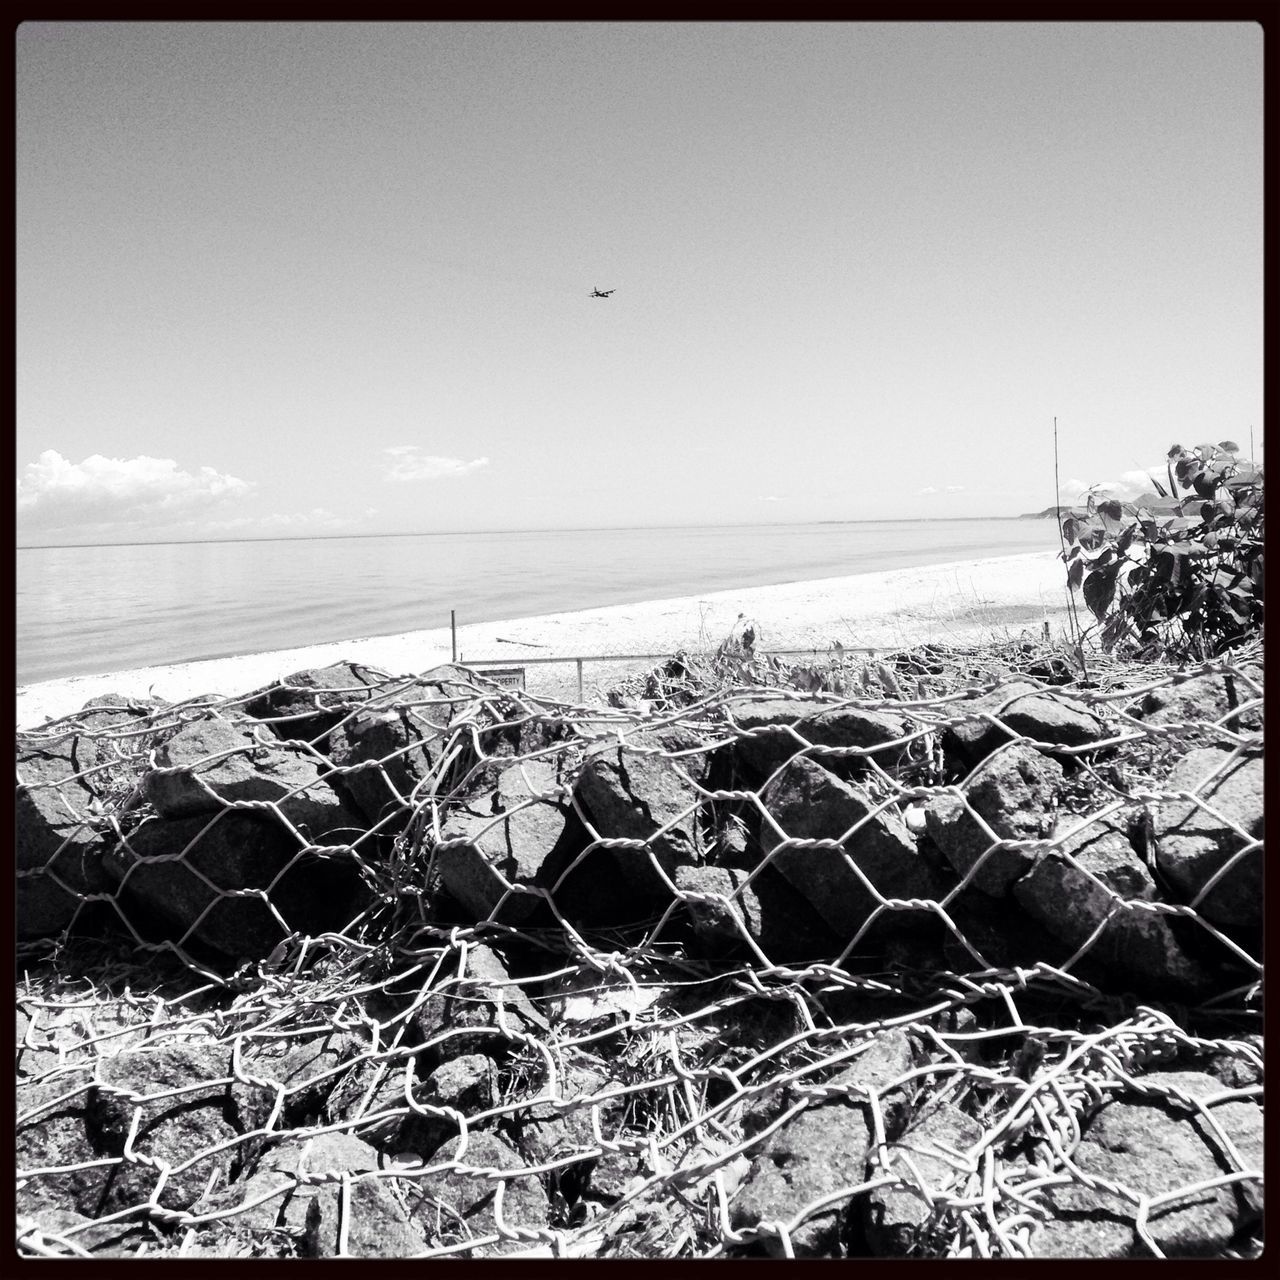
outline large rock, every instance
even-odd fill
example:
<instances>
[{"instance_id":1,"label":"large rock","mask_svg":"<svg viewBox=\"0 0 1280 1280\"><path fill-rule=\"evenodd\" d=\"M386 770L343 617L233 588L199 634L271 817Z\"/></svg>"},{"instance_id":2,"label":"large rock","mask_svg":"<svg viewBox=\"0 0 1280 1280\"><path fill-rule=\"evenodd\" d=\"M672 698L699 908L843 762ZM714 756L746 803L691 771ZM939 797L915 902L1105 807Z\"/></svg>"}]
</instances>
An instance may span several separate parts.
<instances>
[{"instance_id":1,"label":"large rock","mask_svg":"<svg viewBox=\"0 0 1280 1280\"><path fill-rule=\"evenodd\" d=\"M688 866L676 868L675 883L697 935L708 952L718 955L736 951L753 942L773 962L782 963L834 954L839 940L808 900L772 867L762 867L748 883L749 872L733 866Z\"/></svg>"},{"instance_id":2,"label":"large rock","mask_svg":"<svg viewBox=\"0 0 1280 1280\"><path fill-rule=\"evenodd\" d=\"M870 1191L866 1200L865 1236L872 1250L878 1256L905 1257L924 1242L924 1232L934 1214L925 1193L934 1198L963 1195L969 1174L964 1162L964 1153L976 1147L984 1132L980 1124L953 1105L933 1099L915 1115L900 1138L888 1145L877 1173L893 1174L907 1183L906 1187L879 1186Z\"/></svg>"},{"instance_id":3,"label":"large rock","mask_svg":"<svg viewBox=\"0 0 1280 1280\"><path fill-rule=\"evenodd\" d=\"M551 1209L542 1183L505 1139L485 1132L469 1132L465 1137L451 1138L430 1157L430 1165L455 1162L457 1167L416 1178L405 1186L412 1221L436 1248L494 1234L501 1238L476 1247L474 1256L491 1256L529 1247L532 1238L501 1237L498 1226L497 1200L498 1184L502 1184L501 1220L508 1229L546 1230ZM498 1170L498 1176L489 1175L486 1170Z\"/></svg>"},{"instance_id":4,"label":"large rock","mask_svg":"<svg viewBox=\"0 0 1280 1280\"><path fill-rule=\"evenodd\" d=\"M23 939L56 934L72 921L85 897L110 892L112 883L102 866L104 816L126 807L146 767L147 751L173 730L153 726L146 716L152 700L133 701L107 694L91 700L56 731L27 733L18 735L15 828L17 935Z\"/></svg>"},{"instance_id":5,"label":"large rock","mask_svg":"<svg viewBox=\"0 0 1280 1280\"><path fill-rule=\"evenodd\" d=\"M54 1210L73 1211L91 1219L100 1216L112 1167L100 1161L100 1152L91 1142L87 1128L88 1098L93 1079L92 1070L86 1067L32 1082L19 1080L15 1095L16 1125L17 1212L32 1215Z\"/></svg>"},{"instance_id":6,"label":"large rock","mask_svg":"<svg viewBox=\"0 0 1280 1280\"><path fill-rule=\"evenodd\" d=\"M16 1239L19 1246L37 1241L44 1256L80 1256L72 1250L107 1257L135 1256L155 1239L148 1224L137 1220L111 1220L100 1223L73 1210L41 1206L28 1215L18 1216ZM69 1247L64 1250L57 1249L64 1242Z\"/></svg>"},{"instance_id":7,"label":"large rock","mask_svg":"<svg viewBox=\"0 0 1280 1280\"><path fill-rule=\"evenodd\" d=\"M330 732L330 757L335 767L334 784L348 795L372 825L395 822L425 796L435 792L439 779L434 776L452 740L449 705L429 704L421 707L360 710Z\"/></svg>"},{"instance_id":8,"label":"large rock","mask_svg":"<svg viewBox=\"0 0 1280 1280\"><path fill-rule=\"evenodd\" d=\"M1082 972L1111 989L1130 989L1161 996L1175 991L1183 997L1206 992L1210 979L1201 965L1183 951L1166 918L1140 905L1158 901L1157 889L1149 871L1131 845L1123 827L1102 819L1065 838L1013 886L1013 895L1028 915L1074 950L1090 943L1079 964ZM1101 932L1088 942L1101 924Z\"/></svg>"},{"instance_id":9,"label":"large rock","mask_svg":"<svg viewBox=\"0 0 1280 1280\"><path fill-rule=\"evenodd\" d=\"M843 940L855 935L879 905L877 894L886 899L937 899L944 890L939 878L918 852L915 841L900 814L891 808L873 812L876 806L862 786L844 781L813 759L802 757L793 760L763 790L760 801L774 820L762 822L760 842L768 861L800 892ZM840 841L837 848L781 848L784 838ZM882 912L879 923L889 925L898 912Z\"/></svg>"},{"instance_id":10,"label":"large rock","mask_svg":"<svg viewBox=\"0 0 1280 1280\"><path fill-rule=\"evenodd\" d=\"M541 896L512 892L513 885L549 891L575 857L587 847L589 839L579 819L567 805L534 797L551 791L557 785L554 766L536 761L506 769L499 778L497 790L451 812L441 827L441 841L435 848L436 864L445 888L480 921L491 917L513 925L527 920L543 903Z\"/></svg>"},{"instance_id":11,"label":"large rock","mask_svg":"<svg viewBox=\"0 0 1280 1280\"><path fill-rule=\"evenodd\" d=\"M874 1143L868 1090L888 1101L891 1095L903 1096L899 1084L914 1066L914 1055L907 1037L899 1031L877 1033L863 1053L827 1083L832 1095L805 1109L768 1136L754 1160L730 1211L733 1228L741 1230L772 1222L790 1223L818 1201L846 1187L854 1188L866 1181L868 1159ZM792 1250L797 1257L843 1256L849 1211L861 1198L853 1196L805 1217L790 1229ZM785 1252L777 1235L766 1235L763 1242L770 1253L779 1257Z\"/></svg>"},{"instance_id":12,"label":"large rock","mask_svg":"<svg viewBox=\"0 0 1280 1280\"><path fill-rule=\"evenodd\" d=\"M351 1180L345 1195L334 1185L322 1185L308 1201L303 1253L307 1257L403 1258L426 1253L429 1247L423 1233L409 1218L397 1195L383 1178L365 1177Z\"/></svg>"},{"instance_id":13,"label":"large rock","mask_svg":"<svg viewBox=\"0 0 1280 1280\"><path fill-rule=\"evenodd\" d=\"M670 728L635 731L622 743L599 743L587 751L574 793L590 820L589 825L600 838L645 841L646 848L612 848L612 859L625 883L634 892L649 895L671 893L662 873L669 878L677 866L702 862L705 848L700 827L701 796L694 783L702 783L708 766L701 739L688 730Z\"/></svg>"},{"instance_id":14,"label":"large rock","mask_svg":"<svg viewBox=\"0 0 1280 1280\"><path fill-rule=\"evenodd\" d=\"M280 1109L274 1128L287 1128L305 1124L325 1109L336 1089L345 1084L352 1071L348 1069L364 1048L363 1041L349 1031L332 1030L321 1034L296 1036L285 1039L270 1037L244 1039L240 1057L242 1073L271 1090L272 1099L279 1095Z\"/></svg>"},{"instance_id":15,"label":"large rock","mask_svg":"<svg viewBox=\"0 0 1280 1280\"><path fill-rule=\"evenodd\" d=\"M993 897L1003 897L1032 864L1035 852L1008 847L995 842L1037 840L1046 834L1047 816L1064 776L1060 765L1026 744L1014 744L991 755L970 777L964 789L966 801L951 793L934 796L925 805L926 832L960 876L974 875L970 883ZM996 838L984 830L979 818L985 822Z\"/></svg>"},{"instance_id":16,"label":"large rock","mask_svg":"<svg viewBox=\"0 0 1280 1280\"><path fill-rule=\"evenodd\" d=\"M725 708L740 735L733 745L736 757L762 781L806 746L854 749L844 758L815 753L814 758L834 765L838 758L857 771L867 758L858 752L865 751L881 765L889 768L897 759L902 748L875 749L902 738L908 731L908 722L896 714L849 705L832 706L773 696L755 696L725 703Z\"/></svg>"},{"instance_id":17,"label":"large rock","mask_svg":"<svg viewBox=\"0 0 1280 1280\"><path fill-rule=\"evenodd\" d=\"M510 1112L511 1140L528 1164L535 1167L560 1162L546 1173L548 1186L572 1200L579 1194L599 1166L600 1144L595 1135L591 1114L595 1111L604 1134L616 1135L627 1102L615 1096L603 1102L596 1102L597 1096L609 1089L611 1082L603 1072L581 1065L571 1065L560 1072L555 1079L555 1100L535 1101ZM546 1093L545 1080L538 1095Z\"/></svg>"},{"instance_id":18,"label":"large rock","mask_svg":"<svg viewBox=\"0 0 1280 1280\"><path fill-rule=\"evenodd\" d=\"M977 698L947 706L950 715L966 717L952 720L943 734L943 749L969 765L977 764L1002 744L1019 737L1028 738L1047 747L1080 748L1106 737L1106 725L1081 702L1061 694L1046 692L1028 681L1012 680Z\"/></svg>"},{"instance_id":19,"label":"large rock","mask_svg":"<svg viewBox=\"0 0 1280 1280\"><path fill-rule=\"evenodd\" d=\"M1261 1178L1210 1186L1202 1185L1239 1170L1200 1108L1170 1099L1129 1092L1109 1095L1087 1124L1071 1159L1083 1173L1153 1199L1191 1188L1195 1190L1154 1208L1147 1218L1147 1230L1166 1257L1219 1257L1236 1235L1260 1220L1262 1207ZM1032 1245L1036 1257L1115 1258L1151 1256L1135 1230L1136 1206L1133 1200L1081 1182L1048 1188L1044 1196L1054 1215L1033 1238ZM1211 1099L1226 1092L1218 1080L1195 1071L1155 1071L1141 1077L1141 1085L1172 1088L1205 1104L1205 1110L1234 1146L1247 1171L1261 1176L1263 1165L1262 1111L1250 1100L1233 1100L1210 1104Z\"/></svg>"},{"instance_id":20,"label":"large rock","mask_svg":"<svg viewBox=\"0 0 1280 1280\"><path fill-rule=\"evenodd\" d=\"M326 857L302 851L298 838L271 814L226 809L210 817L147 820L106 852L104 864L127 896L126 910L144 936L156 933L181 943L189 934L236 961L264 958L293 929L312 935L344 927L367 903L367 892L351 855L340 851Z\"/></svg>"},{"instance_id":21,"label":"large rock","mask_svg":"<svg viewBox=\"0 0 1280 1280\"><path fill-rule=\"evenodd\" d=\"M433 1066L466 1053L494 1053L518 1038L530 1035L545 1036L549 1029L548 1021L534 1006L517 981L513 980L504 959L487 944L471 944L466 947L465 961L450 955L443 961L438 982L413 1016L420 1040L426 1047L428 1062Z\"/></svg>"},{"instance_id":22,"label":"large rock","mask_svg":"<svg viewBox=\"0 0 1280 1280\"><path fill-rule=\"evenodd\" d=\"M119 1161L110 1168L101 1206L108 1213L143 1205L154 1195L165 1209L187 1209L209 1190L228 1183L235 1168L253 1154L260 1140L248 1136L266 1114L265 1089L237 1084L232 1073L230 1046L217 1044L193 1044L127 1052L101 1060L96 1067L96 1084L89 1096L88 1123L95 1147ZM125 1158L126 1143L135 1158ZM161 1169L169 1168L161 1186Z\"/></svg>"},{"instance_id":23,"label":"large rock","mask_svg":"<svg viewBox=\"0 0 1280 1280\"><path fill-rule=\"evenodd\" d=\"M347 843L356 840L366 827L362 818L344 803L324 778L316 759L305 752L274 743L264 731L215 717L188 723L155 752L156 768L145 776L145 795L162 818L179 819L214 813L237 803L271 804L289 822L314 842L339 830Z\"/></svg>"},{"instance_id":24,"label":"large rock","mask_svg":"<svg viewBox=\"0 0 1280 1280\"><path fill-rule=\"evenodd\" d=\"M359 663L339 662L323 668L303 670L292 674L245 702L247 715L266 722L279 739L306 742L327 754L331 730L389 683L385 676ZM396 681L394 685L403 686L404 681Z\"/></svg>"},{"instance_id":25,"label":"large rock","mask_svg":"<svg viewBox=\"0 0 1280 1280\"><path fill-rule=\"evenodd\" d=\"M363 1176L378 1170L382 1162L378 1150L351 1133L329 1132L289 1139L270 1148L257 1162L251 1175L205 1198L196 1208L202 1214L235 1212L228 1220L241 1231L288 1233L305 1257L404 1257L426 1252L426 1241L408 1222L407 1214L385 1179Z\"/></svg>"},{"instance_id":26,"label":"large rock","mask_svg":"<svg viewBox=\"0 0 1280 1280\"><path fill-rule=\"evenodd\" d=\"M1150 724L1162 726L1181 723L1202 726L1219 723L1235 733L1261 730L1263 723L1262 705L1263 671L1257 663L1247 663L1242 666L1240 675L1194 674L1176 673L1168 683L1148 691L1139 701L1132 714Z\"/></svg>"},{"instance_id":27,"label":"large rock","mask_svg":"<svg viewBox=\"0 0 1280 1280\"><path fill-rule=\"evenodd\" d=\"M93 821L93 806L104 802L90 780L81 775L73 739L57 745L18 753L15 825L16 895L16 926L20 940L57 934L73 920L85 896L109 892L114 884L101 865L105 846L101 826Z\"/></svg>"},{"instance_id":28,"label":"large rock","mask_svg":"<svg viewBox=\"0 0 1280 1280\"><path fill-rule=\"evenodd\" d=\"M425 1156L460 1131L457 1116L473 1117L492 1108L497 1097L498 1081L494 1060L482 1054L465 1054L445 1062L430 1073L415 1094L416 1107L409 1109L401 1088L397 1089L399 1105L407 1110L397 1127L393 1144L396 1149ZM404 1079L401 1069L395 1073L397 1084ZM438 1113L426 1109L437 1108Z\"/></svg>"},{"instance_id":29,"label":"large rock","mask_svg":"<svg viewBox=\"0 0 1280 1280\"><path fill-rule=\"evenodd\" d=\"M1263 840L1263 760L1261 752L1242 753L1234 758L1224 750L1209 748L1192 751L1176 765L1161 789L1168 791L1190 790L1204 803L1183 800L1160 802L1153 820L1157 866L1179 893L1210 921L1230 931L1255 931L1261 927L1263 910L1263 848L1260 844L1244 853L1248 842ZM1230 861L1231 865L1201 898L1202 891Z\"/></svg>"}]
</instances>

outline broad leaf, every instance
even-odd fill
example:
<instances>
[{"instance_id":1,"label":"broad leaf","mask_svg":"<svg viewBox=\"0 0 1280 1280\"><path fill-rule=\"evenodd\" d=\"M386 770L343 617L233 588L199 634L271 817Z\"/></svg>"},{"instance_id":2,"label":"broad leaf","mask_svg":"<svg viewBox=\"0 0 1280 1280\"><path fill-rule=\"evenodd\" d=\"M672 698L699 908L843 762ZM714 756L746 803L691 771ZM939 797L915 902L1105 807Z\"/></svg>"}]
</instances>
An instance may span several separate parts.
<instances>
[{"instance_id":1,"label":"broad leaf","mask_svg":"<svg viewBox=\"0 0 1280 1280\"><path fill-rule=\"evenodd\" d=\"M1100 622L1104 619L1114 598L1116 579L1116 566L1110 566L1091 573L1084 583L1083 592L1085 603Z\"/></svg>"}]
</instances>

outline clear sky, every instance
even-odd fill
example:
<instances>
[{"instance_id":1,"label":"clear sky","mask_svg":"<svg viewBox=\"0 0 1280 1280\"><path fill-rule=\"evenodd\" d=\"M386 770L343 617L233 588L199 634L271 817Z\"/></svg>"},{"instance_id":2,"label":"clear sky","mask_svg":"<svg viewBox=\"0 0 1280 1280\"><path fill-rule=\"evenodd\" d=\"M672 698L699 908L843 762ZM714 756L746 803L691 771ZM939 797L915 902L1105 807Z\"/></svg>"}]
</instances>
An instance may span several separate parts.
<instances>
[{"instance_id":1,"label":"clear sky","mask_svg":"<svg viewBox=\"0 0 1280 1280\"><path fill-rule=\"evenodd\" d=\"M17 29L17 514L19 544L485 529L1006 515L1041 509L1054 501L1052 422L1057 415L1064 490L1159 466L1170 444L1262 437L1263 29L1252 24L357 24L31 24Z\"/></svg>"}]
</instances>

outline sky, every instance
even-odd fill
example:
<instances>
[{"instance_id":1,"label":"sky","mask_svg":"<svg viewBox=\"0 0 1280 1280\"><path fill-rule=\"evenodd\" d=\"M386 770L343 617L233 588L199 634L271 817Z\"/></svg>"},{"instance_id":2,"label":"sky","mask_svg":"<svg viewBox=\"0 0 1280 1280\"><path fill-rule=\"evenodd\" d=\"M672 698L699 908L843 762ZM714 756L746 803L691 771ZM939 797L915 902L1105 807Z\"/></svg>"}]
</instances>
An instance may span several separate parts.
<instances>
[{"instance_id":1,"label":"sky","mask_svg":"<svg viewBox=\"0 0 1280 1280\"><path fill-rule=\"evenodd\" d=\"M1021 515L1055 502L1054 418L1062 499L1095 484L1140 485L1173 445L1262 436L1263 28L1253 24L73 23L24 23L16 34L16 521L19 546L416 532Z\"/></svg>"}]
</instances>

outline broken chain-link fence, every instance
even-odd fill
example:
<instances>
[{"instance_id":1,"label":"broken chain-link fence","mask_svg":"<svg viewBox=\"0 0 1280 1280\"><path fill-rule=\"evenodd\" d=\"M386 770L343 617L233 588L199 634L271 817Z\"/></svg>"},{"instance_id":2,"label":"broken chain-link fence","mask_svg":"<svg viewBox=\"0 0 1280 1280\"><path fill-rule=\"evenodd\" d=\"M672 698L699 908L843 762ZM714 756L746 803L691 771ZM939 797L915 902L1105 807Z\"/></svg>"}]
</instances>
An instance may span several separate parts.
<instances>
[{"instance_id":1,"label":"broken chain-link fence","mask_svg":"<svg viewBox=\"0 0 1280 1280\"><path fill-rule=\"evenodd\" d=\"M1261 668L1254 653L1181 671L1153 665L1069 680L1051 664L984 674L938 648L901 653L857 697L776 687L651 688L644 703L582 707L500 688L459 666L403 678L345 663L242 696L162 705L108 698L18 737L18 1248L24 1255L618 1257L880 1256L1254 1256L1261 1250Z\"/></svg>"}]
</instances>

